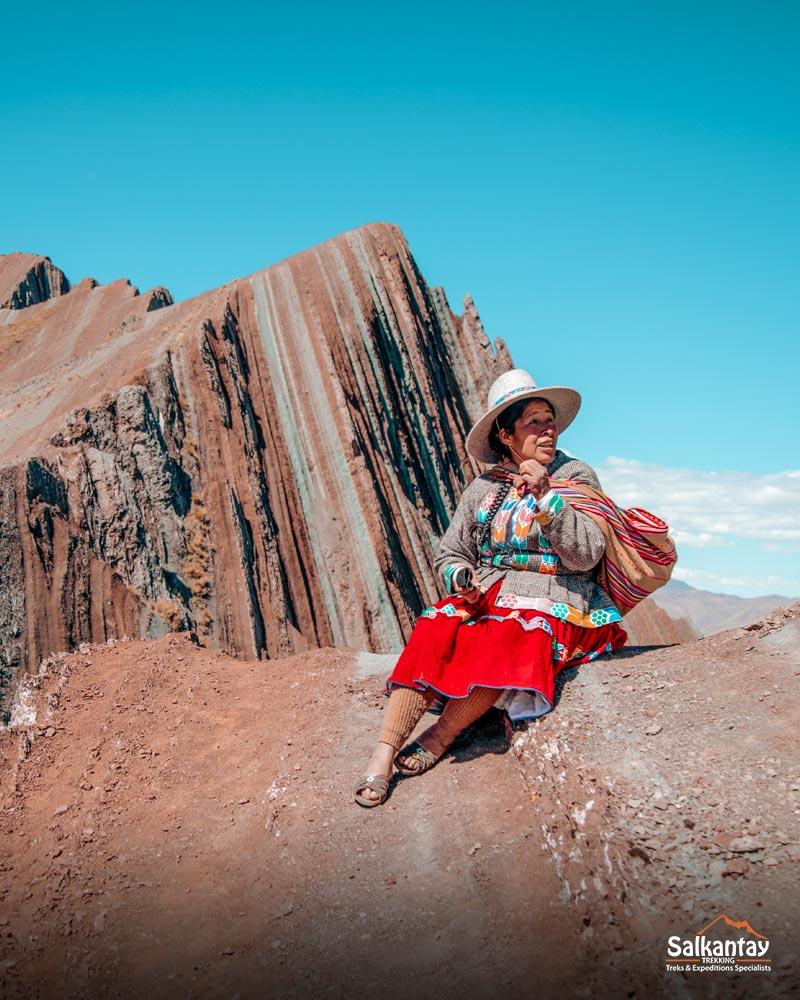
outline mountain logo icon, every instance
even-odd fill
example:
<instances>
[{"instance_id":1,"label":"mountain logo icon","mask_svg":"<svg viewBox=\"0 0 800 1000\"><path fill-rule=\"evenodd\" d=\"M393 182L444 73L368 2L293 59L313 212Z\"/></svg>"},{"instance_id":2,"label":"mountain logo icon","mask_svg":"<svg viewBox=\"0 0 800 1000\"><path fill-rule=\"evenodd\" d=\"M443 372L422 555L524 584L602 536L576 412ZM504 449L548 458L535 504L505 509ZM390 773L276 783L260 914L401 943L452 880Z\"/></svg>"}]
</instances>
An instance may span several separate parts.
<instances>
[{"instance_id":1,"label":"mountain logo icon","mask_svg":"<svg viewBox=\"0 0 800 1000\"><path fill-rule=\"evenodd\" d=\"M701 930L696 933L697 937L704 935L713 927L721 921L724 921L727 926L737 930L744 930L748 933L764 940L768 940L765 936L760 934L754 930L747 920L737 921L733 921L727 915L722 914Z\"/></svg>"}]
</instances>

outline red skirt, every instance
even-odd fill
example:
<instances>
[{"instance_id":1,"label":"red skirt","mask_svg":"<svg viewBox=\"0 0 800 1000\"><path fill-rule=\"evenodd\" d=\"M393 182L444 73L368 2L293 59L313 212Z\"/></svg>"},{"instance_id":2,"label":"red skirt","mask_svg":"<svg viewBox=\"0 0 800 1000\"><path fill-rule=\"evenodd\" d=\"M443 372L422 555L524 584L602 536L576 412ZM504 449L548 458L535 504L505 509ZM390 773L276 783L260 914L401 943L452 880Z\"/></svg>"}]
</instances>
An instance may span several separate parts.
<instances>
[{"instance_id":1,"label":"red skirt","mask_svg":"<svg viewBox=\"0 0 800 1000\"><path fill-rule=\"evenodd\" d=\"M419 618L387 684L387 692L396 686L433 690L449 698L465 698L475 686L530 693L539 708L528 717L542 714L552 708L556 675L565 667L587 662L623 646L628 636L617 622L594 628L578 626L537 610L501 608L494 604L501 584L498 580L475 606L460 598L449 597L426 609Z\"/></svg>"}]
</instances>

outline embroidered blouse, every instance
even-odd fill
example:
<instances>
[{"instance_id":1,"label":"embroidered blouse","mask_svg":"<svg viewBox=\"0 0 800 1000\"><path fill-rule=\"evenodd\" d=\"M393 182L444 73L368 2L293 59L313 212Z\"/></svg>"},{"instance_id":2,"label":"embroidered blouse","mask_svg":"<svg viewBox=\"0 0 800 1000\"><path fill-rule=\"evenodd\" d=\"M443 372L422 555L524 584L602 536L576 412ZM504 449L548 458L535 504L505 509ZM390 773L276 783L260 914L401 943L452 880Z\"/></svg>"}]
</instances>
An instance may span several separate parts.
<instances>
[{"instance_id":1,"label":"embroidered blouse","mask_svg":"<svg viewBox=\"0 0 800 1000\"><path fill-rule=\"evenodd\" d=\"M584 627L597 627L621 620L621 616L606 592L596 580L595 568L602 557L605 547L604 535L594 521L552 490L538 500L531 494L521 495L513 486L494 518L488 536L479 550L478 540L502 480L494 469L472 481L464 492L449 527L441 541L435 567L443 576L448 593L454 593L453 576L459 567L468 566L474 570L480 585L486 589L502 578L497 604L502 607L535 609ZM575 480L601 490L597 475L590 466L557 450L547 469L551 478Z\"/></svg>"}]
</instances>

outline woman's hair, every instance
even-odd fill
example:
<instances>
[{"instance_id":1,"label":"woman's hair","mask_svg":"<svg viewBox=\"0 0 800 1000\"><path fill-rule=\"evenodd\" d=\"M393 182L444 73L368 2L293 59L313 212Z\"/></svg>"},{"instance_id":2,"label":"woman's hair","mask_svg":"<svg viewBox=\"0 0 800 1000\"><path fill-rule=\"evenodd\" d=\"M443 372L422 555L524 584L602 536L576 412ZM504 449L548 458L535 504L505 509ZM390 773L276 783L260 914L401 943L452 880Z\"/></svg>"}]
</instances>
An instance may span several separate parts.
<instances>
[{"instance_id":1,"label":"woman's hair","mask_svg":"<svg viewBox=\"0 0 800 1000\"><path fill-rule=\"evenodd\" d=\"M499 435L501 429L513 434L516 423L521 417L528 404L534 401L545 402L556 416L555 409L552 403L542 397L531 397L514 403L500 413L493 424L488 437L489 446L496 452L508 458L512 458L510 451L502 442Z\"/></svg>"}]
</instances>

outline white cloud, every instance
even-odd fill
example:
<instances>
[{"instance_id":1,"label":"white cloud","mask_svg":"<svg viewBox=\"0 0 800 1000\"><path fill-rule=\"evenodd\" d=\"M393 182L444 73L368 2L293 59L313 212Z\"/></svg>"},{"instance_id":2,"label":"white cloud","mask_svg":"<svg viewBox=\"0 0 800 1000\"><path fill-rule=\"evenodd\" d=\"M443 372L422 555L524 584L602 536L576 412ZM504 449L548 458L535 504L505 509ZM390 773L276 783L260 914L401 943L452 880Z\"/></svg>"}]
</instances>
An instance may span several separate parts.
<instances>
[{"instance_id":1,"label":"white cloud","mask_svg":"<svg viewBox=\"0 0 800 1000\"><path fill-rule=\"evenodd\" d=\"M705 532L698 533L687 531L680 529L671 529L671 535L676 545L683 547L700 548L726 546L728 547L735 544L729 540L726 540L722 535Z\"/></svg>"},{"instance_id":2,"label":"white cloud","mask_svg":"<svg viewBox=\"0 0 800 1000\"><path fill-rule=\"evenodd\" d=\"M800 551L800 470L768 475L734 472L701 472L683 469L674 469L611 456L597 471L605 489L620 505L644 507L661 517L669 524L676 542L692 548L731 546L744 539L754 540L758 548L785 553Z\"/></svg>"},{"instance_id":3,"label":"white cloud","mask_svg":"<svg viewBox=\"0 0 800 1000\"><path fill-rule=\"evenodd\" d=\"M749 590L754 590L760 593L774 592L779 593L797 593L800 588L800 581L787 579L778 575L756 576L733 576L700 569L689 568L677 565L673 573L674 578L703 589L734 588Z\"/></svg>"},{"instance_id":4,"label":"white cloud","mask_svg":"<svg viewBox=\"0 0 800 1000\"><path fill-rule=\"evenodd\" d=\"M697 584L715 582L719 582L719 577L715 574L702 570L687 568L677 564L672 574L674 578L684 582Z\"/></svg>"}]
</instances>

